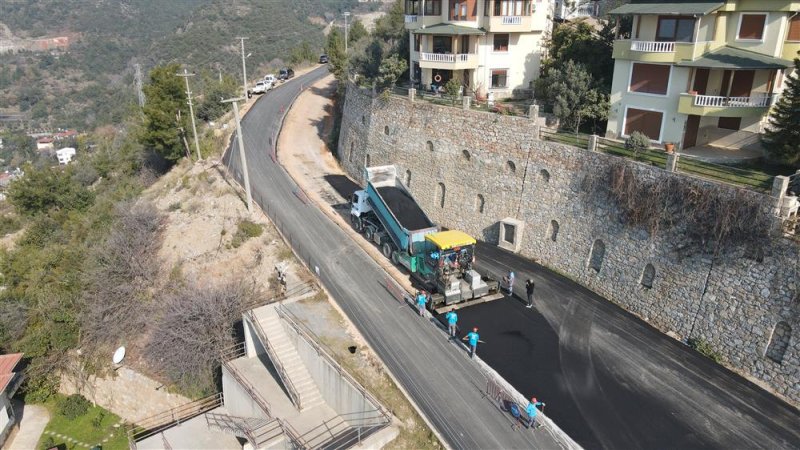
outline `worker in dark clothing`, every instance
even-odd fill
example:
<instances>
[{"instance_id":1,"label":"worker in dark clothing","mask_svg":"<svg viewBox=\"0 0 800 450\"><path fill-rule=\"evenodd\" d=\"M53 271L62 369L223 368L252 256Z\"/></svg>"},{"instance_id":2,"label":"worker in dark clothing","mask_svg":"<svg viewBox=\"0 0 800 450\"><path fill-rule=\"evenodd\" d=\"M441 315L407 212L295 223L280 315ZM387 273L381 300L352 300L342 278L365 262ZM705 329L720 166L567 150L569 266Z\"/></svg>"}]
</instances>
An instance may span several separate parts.
<instances>
[{"instance_id":1,"label":"worker in dark clothing","mask_svg":"<svg viewBox=\"0 0 800 450\"><path fill-rule=\"evenodd\" d=\"M526 307L528 308L532 308L533 306L533 298L535 286L535 284L532 279L528 279L526 282L526 289L527 299L528 303Z\"/></svg>"}]
</instances>

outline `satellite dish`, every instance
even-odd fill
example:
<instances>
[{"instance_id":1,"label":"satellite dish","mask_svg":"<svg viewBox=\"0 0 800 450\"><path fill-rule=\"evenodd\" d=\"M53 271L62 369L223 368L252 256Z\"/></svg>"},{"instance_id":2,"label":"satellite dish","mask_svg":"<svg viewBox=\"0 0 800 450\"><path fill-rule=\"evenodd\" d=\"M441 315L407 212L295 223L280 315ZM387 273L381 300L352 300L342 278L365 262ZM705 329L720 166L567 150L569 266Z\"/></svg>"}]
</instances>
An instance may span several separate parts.
<instances>
[{"instance_id":1,"label":"satellite dish","mask_svg":"<svg viewBox=\"0 0 800 450\"><path fill-rule=\"evenodd\" d=\"M123 360L125 356L126 350L124 346L120 346L114 353L112 357L112 360L114 364L120 364Z\"/></svg>"}]
</instances>

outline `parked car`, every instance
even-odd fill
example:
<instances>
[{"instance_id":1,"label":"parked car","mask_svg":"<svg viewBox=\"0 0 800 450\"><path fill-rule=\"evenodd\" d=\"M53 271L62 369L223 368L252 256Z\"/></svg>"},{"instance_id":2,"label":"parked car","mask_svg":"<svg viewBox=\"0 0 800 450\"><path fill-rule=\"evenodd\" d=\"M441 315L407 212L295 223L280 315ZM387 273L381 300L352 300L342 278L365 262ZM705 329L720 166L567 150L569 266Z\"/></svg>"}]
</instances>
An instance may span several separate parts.
<instances>
[{"instance_id":1,"label":"parked car","mask_svg":"<svg viewBox=\"0 0 800 450\"><path fill-rule=\"evenodd\" d=\"M325 54L324 54L320 56L319 61L320 64L327 64L329 61L328 56Z\"/></svg>"},{"instance_id":2,"label":"parked car","mask_svg":"<svg viewBox=\"0 0 800 450\"><path fill-rule=\"evenodd\" d=\"M263 94L267 92L272 87L270 82L269 84L268 82L262 80L262 81L257 82L253 89L251 90L253 94Z\"/></svg>"},{"instance_id":3,"label":"parked car","mask_svg":"<svg viewBox=\"0 0 800 450\"><path fill-rule=\"evenodd\" d=\"M276 75L272 74L267 74L263 79L263 81L268 83L270 84L270 88L274 86L277 81Z\"/></svg>"},{"instance_id":4,"label":"parked car","mask_svg":"<svg viewBox=\"0 0 800 450\"><path fill-rule=\"evenodd\" d=\"M294 72L292 68L284 68L279 71L278 78L280 80L285 80L283 81L290 79L294 77Z\"/></svg>"}]
</instances>

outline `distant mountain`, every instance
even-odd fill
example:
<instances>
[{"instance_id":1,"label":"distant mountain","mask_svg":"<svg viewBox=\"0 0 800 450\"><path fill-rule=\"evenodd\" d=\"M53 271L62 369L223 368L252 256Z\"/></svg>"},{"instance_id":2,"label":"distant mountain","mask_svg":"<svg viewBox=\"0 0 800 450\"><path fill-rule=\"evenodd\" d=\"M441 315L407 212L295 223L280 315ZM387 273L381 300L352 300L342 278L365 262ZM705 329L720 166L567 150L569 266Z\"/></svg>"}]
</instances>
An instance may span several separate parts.
<instances>
[{"instance_id":1,"label":"distant mountain","mask_svg":"<svg viewBox=\"0 0 800 450\"><path fill-rule=\"evenodd\" d=\"M323 41L322 31L326 18L340 17L341 11L359 7L357 0L0 0L0 113L24 113L32 125L86 128L102 124L118 122L135 98L133 83L133 63L141 64L144 77L153 66L171 62L185 63L190 70L224 71L240 77L241 63L238 36L246 36L245 47L249 54L248 73L260 73L269 61L287 57L292 48L306 40L315 49L320 49ZM68 51L3 53L3 41L62 36L70 36Z\"/></svg>"}]
</instances>

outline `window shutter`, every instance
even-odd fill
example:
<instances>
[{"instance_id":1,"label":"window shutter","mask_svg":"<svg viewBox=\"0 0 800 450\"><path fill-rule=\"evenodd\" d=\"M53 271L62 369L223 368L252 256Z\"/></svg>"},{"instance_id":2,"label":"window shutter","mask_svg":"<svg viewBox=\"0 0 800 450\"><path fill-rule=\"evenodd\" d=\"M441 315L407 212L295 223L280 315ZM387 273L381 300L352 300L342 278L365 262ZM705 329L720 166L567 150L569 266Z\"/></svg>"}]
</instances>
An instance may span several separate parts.
<instances>
[{"instance_id":1,"label":"window shutter","mask_svg":"<svg viewBox=\"0 0 800 450\"><path fill-rule=\"evenodd\" d=\"M760 14L742 14L738 38L741 39L748 39L761 40L763 36L764 27L766 19L766 15Z\"/></svg>"},{"instance_id":2,"label":"window shutter","mask_svg":"<svg viewBox=\"0 0 800 450\"><path fill-rule=\"evenodd\" d=\"M790 21L789 25L789 29L787 39L789 41L800 41L800 15L794 15Z\"/></svg>"}]
</instances>

